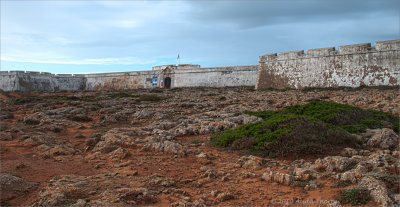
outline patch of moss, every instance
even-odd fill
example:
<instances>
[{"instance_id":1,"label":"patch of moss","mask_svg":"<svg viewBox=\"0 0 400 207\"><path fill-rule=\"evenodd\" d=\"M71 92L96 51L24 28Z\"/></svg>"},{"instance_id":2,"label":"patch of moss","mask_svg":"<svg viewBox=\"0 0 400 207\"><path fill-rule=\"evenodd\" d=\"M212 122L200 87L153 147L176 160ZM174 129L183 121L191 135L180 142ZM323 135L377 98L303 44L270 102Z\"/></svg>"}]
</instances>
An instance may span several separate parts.
<instances>
[{"instance_id":1,"label":"patch of moss","mask_svg":"<svg viewBox=\"0 0 400 207\"><path fill-rule=\"evenodd\" d=\"M237 149L242 149L254 151L262 151L262 154L268 155L272 153L285 156L288 155L326 154L332 152L338 147L357 147L363 142L349 133L362 132L369 128L377 128L389 123L395 131L398 131L398 120L393 115L383 112L371 110L364 110L350 105L324 101L314 101L304 105L292 106L280 111L245 112L245 113L263 118L263 121L243 125L235 129L229 129L222 133L218 133L210 138L211 142L215 145Z\"/></svg>"}]
</instances>

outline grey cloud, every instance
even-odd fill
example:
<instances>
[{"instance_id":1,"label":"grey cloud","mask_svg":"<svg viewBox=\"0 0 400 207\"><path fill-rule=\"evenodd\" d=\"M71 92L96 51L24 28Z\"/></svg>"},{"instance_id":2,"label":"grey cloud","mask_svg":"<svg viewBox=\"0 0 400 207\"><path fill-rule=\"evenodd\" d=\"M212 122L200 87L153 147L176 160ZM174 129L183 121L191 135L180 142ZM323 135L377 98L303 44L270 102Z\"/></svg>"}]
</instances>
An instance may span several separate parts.
<instances>
[{"instance_id":1,"label":"grey cloud","mask_svg":"<svg viewBox=\"0 0 400 207\"><path fill-rule=\"evenodd\" d=\"M251 0L249 1L190 1L192 8L190 16L196 21L201 21L209 23L217 23L231 25L243 29L259 27L267 25L271 25L289 23L304 21L334 21L343 19L360 18L375 14L398 15L398 9L400 5L399 1L395 0L383 0L379 1L365 0L307 0L303 1L293 0L272 0L258 1Z\"/></svg>"}]
</instances>

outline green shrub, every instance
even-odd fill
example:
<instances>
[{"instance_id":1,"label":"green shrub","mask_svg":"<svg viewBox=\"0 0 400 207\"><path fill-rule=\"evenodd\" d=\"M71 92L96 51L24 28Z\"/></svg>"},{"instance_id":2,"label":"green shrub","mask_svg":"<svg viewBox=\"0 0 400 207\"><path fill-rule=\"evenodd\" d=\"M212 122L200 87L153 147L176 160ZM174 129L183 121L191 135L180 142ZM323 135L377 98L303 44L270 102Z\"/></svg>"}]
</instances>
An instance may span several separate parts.
<instances>
[{"instance_id":1,"label":"green shrub","mask_svg":"<svg viewBox=\"0 0 400 207\"><path fill-rule=\"evenodd\" d=\"M400 88L400 86L399 85L393 86L381 85L383 86L368 86L362 85L364 86L354 87L348 87L344 86L334 87L327 87L323 88L319 87L306 87L300 90L304 91L302 92L319 91L335 91L339 90L352 91L358 91L364 89L369 89L388 90L392 90L396 89L399 90Z\"/></svg>"},{"instance_id":2,"label":"green shrub","mask_svg":"<svg viewBox=\"0 0 400 207\"><path fill-rule=\"evenodd\" d=\"M44 98L37 96L38 97L33 97L27 96L29 97L22 97L15 99L15 102L13 103L18 104L32 103L36 102L44 100L42 99Z\"/></svg>"},{"instance_id":3,"label":"green shrub","mask_svg":"<svg viewBox=\"0 0 400 207\"><path fill-rule=\"evenodd\" d=\"M249 149L254 152L260 151L268 156L271 152L278 155L296 155L294 156L324 154L333 152L336 148L351 147L356 147L362 144L362 141L349 133L362 132L369 128L377 128L382 126L384 122L392 124L394 130L398 132L398 119L394 116L388 113L371 110L365 110L349 105L323 101L314 101L304 105L292 106L280 111L245 112L245 113L263 118L263 121L243 125L235 129L227 129L225 132L216 134L210 138L212 144L224 147L230 147L234 149Z\"/></svg>"},{"instance_id":4,"label":"green shrub","mask_svg":"<svg viewBox=\"0 0 400 207\"><path fill-rule=\"evenodd\" d=\"M158 102L164 100L164 98L156 95L141 95L140 97L139 95L139 100L142 101Z\"/></svg>"},{"instance_id":5,"label":"green shrub","mask_svg":"<svg viewBox=\"0 0 400 207\"><path fill-rule=\"evenodd\" d=\"M384 126L384 123L390 123L392 129L397 132L399 131L399 118L389 113L370 109L366 110L346 104L339 104L339 103L316 100L304 105L291 106L281 111L246 112L247 114L262 117L260 118L266 119L277 114L289 114L302 115L309 118L322 121L329 125L338 127L351 133L364 132L368 128L380 128Z\"/></svg>"},{"instance_id":6,"label":"green shrub","mask_svg":"<svg viewBox=\"0 0 400 207\"><path fill-rule=\"evenodd\" d=\"M351 189L347 189L341 192L341 196L342 200L346 203L350 203L353 205L358 205L367 203L369 199L370 199L368 190L363 188L353 188Z\"/></svg>"},{"instance_id":7,"label":"green shrub","mask_svg":"<svg viewBox=\"0 0 400 207\"><path fill-rule=\"evenodd\" d=\"M344 172L349 171L353 169L357 166L358 163L356 162L352 162L350 163L344 168Z\"/></svg>"},{"instance_id":8,"label":"green shrub","mask_svg":"<svg viewBox=\"0 0 400 207\"><path fill-rule=\"evenodd\" d=\"M113 93L108 96L111 98L123 98L127 97L134 98L138 97L138 95L134 94L133 93L129 91L124 91L126 92L119 92Z\"/></svg>"},{"instance_id":9,"label":"green shrub","mask_svg":"<svg viewBox=\"0 0 400 207\"><path fill-rule=\"evenodd\" d=\"M184 90L181 88L173 88L169 90L172 92L179 92Z\"/></svg>"},{"instance_id":10,"label":"green shrub","mask_svg":"<svg viewBox=\"0 0 400 207\"><path fill-rule=\"evenodd\" d=\"M204 142L201 140L196 139L192 139L188 141L190 142L188 143L193 144L200 144Z\"/></svg>"},{"instance_id":11,"label":"green shrub","mask_svg":"<svg viewBox=\"0 0 400 207\"><path fill-rule=\"evenodd\" d=\"M338 182L333 184L333 187L345 187L351 184L352 182L349 180L341 181L343 180L339 181Z\"/></svg>"},{"instance_id":12,"label":"green shrub","mask_svg":"<svg viewBox=\"0 0 400 207\"><path fill-rule=\"evenodd\" d=\"M303 187L307 186L308 183L303 181L296 181L295 184L295 186Z\"/></svg>"},{"instance_id":13,"label":"green shrub","mask_svg":"<svg viewBox=\"0 0 400 207\"><path fill-rule=\"evenodd\" d=\"M87 95L89 96L82 96L81 99L83 101L89 102L96 101L98 100L96 96L92 95Z\"/></svg>"}]
</instances>

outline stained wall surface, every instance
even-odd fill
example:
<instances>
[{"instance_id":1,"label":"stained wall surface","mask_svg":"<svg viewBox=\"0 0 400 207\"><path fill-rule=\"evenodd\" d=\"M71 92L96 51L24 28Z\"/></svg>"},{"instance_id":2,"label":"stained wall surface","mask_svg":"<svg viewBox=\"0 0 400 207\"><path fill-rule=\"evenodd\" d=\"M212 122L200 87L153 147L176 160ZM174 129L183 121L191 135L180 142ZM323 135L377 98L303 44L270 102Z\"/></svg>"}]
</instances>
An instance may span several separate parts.
<instances>
[{"instance_id":1,"label":"stained wall surface","mask_svg":"<svg viewBox=\"0 0 400 207\"><path fill-rule=\"evenodd\" d=\"M368 43L352 45L339 46L337 51L334 47L315 49L310 49L305 54L303 50L297 51L283 52L278 55L276 53L260 56L259 63L259 69L256 84L256 89L279 88L329 87L346 86L350 87L388 85L400 85L400 40L394 40L390 41L376 42L373 47Z\"/></svg>"},{"instance_id":2,"label":"stained wall surface","mask_svg":"<svg viewBox=\"0 0 400 207\"><path fill-rule=\"evenodd\" d=\"M83 75L59 74L55 75L50 73L33 72L27 71L28 72L20 71L0 71L0 89L7 91L16 91L29 92L37 90L46 91L62 91L60 90L72 91L85 90L85 79Z\"/></svg>"},{"instance_id":3,"label":"stained wall surface","mask_svg":"<svg viewBox=\"0 0 400 207\"><path fill-rule=\"evenodd\" d=\"M160 87L161 81L168 77L171 78L171 88L178 87L196 87L200 86L209 87L242 86L254 86L256 81L257 72L258 65L246 66L234 66L220 67L202 68L198 65L171 65L147 71L120 72L110 73L85 74L81 75L61 74L56 75L47 73L16 71L0 71L0 89L7 91L18 91L28 92L36 90L51 91L56 91L63 90L70 91L89 90L93 91L106 90L119 90ZM153 84L153 77L157 77L157 83Z\"/></svg>"},{"instance_id":4,"label":"stained wall surface","mask_svg":"<svg viewBox=\"0 0 400 207\"><path fill-rule=\"evenodd\" d=\"M243 86L253 86L255 85L258 68L258 65L246 66L238 66L218 67L206 68L192 67L194 68L186 67L179 67L171 65L170 67L163 67L163 69L147 71L129 72L111 73L89 74L85 75L86 79L86 90L97 90L114 89L118 90L125 89L152 88L153 77L157 77L157 82L156 86L160 88L161 81L168 77L171 78L171 88L180 87L197 87L201 86L208 87Z\"/></svg>"}]
</instances>

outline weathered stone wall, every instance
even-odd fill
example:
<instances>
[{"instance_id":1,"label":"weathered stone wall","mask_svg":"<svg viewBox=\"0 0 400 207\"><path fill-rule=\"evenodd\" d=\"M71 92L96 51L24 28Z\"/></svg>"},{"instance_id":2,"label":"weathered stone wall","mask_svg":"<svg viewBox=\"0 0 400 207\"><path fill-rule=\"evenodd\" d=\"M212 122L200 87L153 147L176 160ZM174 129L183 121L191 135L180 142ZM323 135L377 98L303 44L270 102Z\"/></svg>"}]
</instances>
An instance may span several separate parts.
<instances>
[{"instance_id":1,"label":"weathered stone wall","mask_svg":"<svg viewBox=\"0 0 400 207\"><path fill-rule=\"evenodd\" d=\"M251 65L249 66L237 66L217 67L213 67L197 69L181 69L173 70L172 87L215 87L238 86L254 86L256 81L257 74L258 68L256 65Z\"/></svg>"},{"instance_id":2,"label":"weathered stone wall","mask_svg":"<svg viewBox=\"0 0 400 207\"><path fill-rule=\"evenodd\" d=\"M21 71L9 71L11 72L5 71L0 71L0 89L7 91L14 91L19 90L18 73L21 73Z\"/></svg>"},{"instance_id":3,"label":"weathered stone wall","mask_svg":"<svg viewBox=\"0 0 400 207\"><path fill-rule=\"evenodd\" d=\"M48 73L16 71L0 71L0 89L7 91L18 91L28 92L36 90L51 91L67 90L68 91L91 90L97 91L102 90L119 90L145 88L152 88L154 75L158 80L156 86L160 88L160 82L167 77L171 78L171 88L178 87L196 87L200 86L209 87L242 86L254 86L256 81L257 71L258 65L248 66L233 66L223 67L201 68L197 65L193 65L193 69L188 65L181 65L177 66L172 65L160 67L163 69L155 69L147 71L118 72L112 73L103 73L76 75L66 74L60 74L56 75Z\"/></svg>"},{"instance_id":4,"label":"weathered stone wall","mask_svg":"<svg viewBox=\"0 0 400 207\"><path fill-rule=\"evenodd\" d=\"M155 75L158 79L157 86L159 88L161 80L163 80L167 77L171 78L171 88L178 87L197 87L201 86L210 87L241 86L254 86L256 81L257 71L258 65L248 66L234 66L222 67L202 68L196 67L192 68L186 67L177 67L172 65L168 67L162 67L162 69L154 69L150 71L127 72L109 73L87 74L85 75L86 79L86 90L102 90L113 89L118 90L125 89L152 88L152 79Z\"/></svg>"},{"instance_id":5,"label":"weathered stone wall","mask_svg":"<svg viewBox=\"0 0 400 207\"><path fill-rule=\"evenodd\" d=\"M382 85L400 85L400 40L391 40L393 41L376 42L372 48L370 43L343 46L339 46L337 51L334 47L308 50L306 54L302 51L283 52L279 54L269 54L260 56L259 65L216 67L202 68L198 65L174 65L154 66L153 70L125 72L88 74L79 75L61 74L56 75L47 73L16 71L0 71L0 89L7 91L22 91L27 92L36 90L53 91L65 90L69 91L90 90L117 90L147 88L153 88L153 77L158 77L157 88L166 77L171 78L171 88L178 87L215 87L238 86L256 86L256 89L275 88L331 87L344 86L357 87L363 85L371 86Z\"/></svg>"},{"instance_id":6,"label":"weathered stone wall","mask_svg":"<svg viewBox=\"0 0 400 207\"><path fill-rule=\"evenodd\" d=\"M298 51L284 52L280 53L278 57L276 53L260 56L259 63L259 70L256 83L256 89L277 88L282 88L289 87L293 88L316 87L335 87L340 86L357 87L363 85L371 86L384 85L400 85L400 40L394 40L390 41L376 42L373 48L370 43L343 46L339 46L337 51L334 47L308 50L305 54L303 50Z\"/></svg>"},{"instance_id":7,"label":"weathered stone wall","mask_svg":"<svg viewBox=\"0 0 400 207\"><path fill-rule=\"evenodd\" d=\"M83 75L60 74L54 75L56 74L35 72L26 71L28 72L20 71L0 71L0 89L7 91L19 91L28 92L37 90L50 91L58 91L62 90L73 91L84 90L85 83L85 79Z\"/></svg>"}]
</instances>

